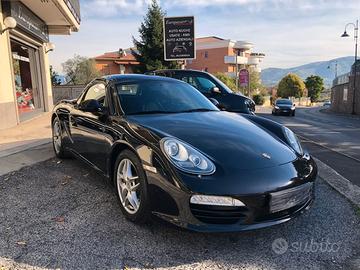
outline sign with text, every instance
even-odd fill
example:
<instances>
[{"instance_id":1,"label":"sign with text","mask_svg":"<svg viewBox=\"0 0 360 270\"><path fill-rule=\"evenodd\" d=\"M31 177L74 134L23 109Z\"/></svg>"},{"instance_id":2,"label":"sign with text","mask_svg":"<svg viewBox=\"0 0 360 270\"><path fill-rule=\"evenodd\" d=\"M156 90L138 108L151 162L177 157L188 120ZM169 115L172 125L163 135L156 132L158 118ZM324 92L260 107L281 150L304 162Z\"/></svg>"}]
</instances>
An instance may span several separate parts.
<instances>
[{"instance_id":1,"label":"sign with text","mask_svg":"<svg viewBox=\"0 0 360 270\"><path fill-rule=\"evenodd\" d=\"M247 69L241 69L239 72L239 79L240 87L248 87L249 83L249 73Z\"/></svg>"},{"instance_id":2,"label":"sign with text","mask_svg":"<svg viewBox=\"0 0 360 270\"><path fill-rule=\"evenodd\" d=\"M166 61L178 60L195 59L195 39L194 18L195 17L191 16L186 17L164 17L164 57Z\"/></svg>"},{"instance_id":3,"label":"sign with text","mask_svg":"<svg viewBox=\"0 0 360 270\"><path fill-rule=\"evenodd\" d=\"M43 42L48 42L49 38L48 27L44 21L42 20L23 4L19 1L5 1L3 6L6 16L11 16L16 20L17 24L17 28L20 28L30 34L39 39Z\"/></svg>"}]
</instances>

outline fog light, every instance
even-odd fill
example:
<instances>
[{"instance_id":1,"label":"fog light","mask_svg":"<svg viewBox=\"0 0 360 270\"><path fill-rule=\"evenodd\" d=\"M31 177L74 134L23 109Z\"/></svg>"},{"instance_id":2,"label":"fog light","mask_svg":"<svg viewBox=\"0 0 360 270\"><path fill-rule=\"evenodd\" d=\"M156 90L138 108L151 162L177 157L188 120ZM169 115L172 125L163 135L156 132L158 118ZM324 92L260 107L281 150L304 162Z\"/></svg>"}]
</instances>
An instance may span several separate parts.
<instances>
[{"instance_id":1,"label":"fog light","mask_svg":"<svg viewBox=\"0 0 360 270\"><path fill-rule=\"evenodd\" d=\"M190 203L195 204L207 205L226 206L245 206L245 204L239 200L229 197L222 196L204 195L193 195L190 200Z\"/></svg>"}]
</instances>

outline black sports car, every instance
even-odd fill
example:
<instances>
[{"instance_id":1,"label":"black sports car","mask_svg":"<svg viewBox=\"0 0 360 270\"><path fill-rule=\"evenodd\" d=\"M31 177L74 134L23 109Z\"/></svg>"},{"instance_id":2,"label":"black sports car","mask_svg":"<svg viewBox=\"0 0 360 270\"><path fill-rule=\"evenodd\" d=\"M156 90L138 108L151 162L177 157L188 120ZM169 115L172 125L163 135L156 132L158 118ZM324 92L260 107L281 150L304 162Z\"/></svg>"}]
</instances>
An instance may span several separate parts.
<instances>
[{"instance_id":1,"label":"black sports car","mask_svg":"<svg viewBox=\"0 0 360 270\"><path fill-rule=\"evenodd\" d=\"M311 157L303 151L297 138L290 130L270 120L252 115L243 115L220 111L207 99L192 87L181 81L157 76L135 75L113 75L97 79L90 83L77 100L64 100L55 106L52 117L53 143L56 155L61 158L73 154L83 160L102 173L115 185L123 214L132 221L138 223L145 222L151 213L181 227L198 231L236 231L254 229L274 225L287 221L297 214L308 208L314 197L314 183L317 173L316 165Z\"/></svg>"},{"instance_id":2,"label":"black sports car","mask_svg":"<svg viewBox=\"0 0 360 270\"><path fill-rule=\"evenodd\" d=\"M273 115L281 115L283 114L291 116L295 116L295 105L291 100L287 99L279 99L275 101L272 112Z\"/></svg>"}]
</instances>

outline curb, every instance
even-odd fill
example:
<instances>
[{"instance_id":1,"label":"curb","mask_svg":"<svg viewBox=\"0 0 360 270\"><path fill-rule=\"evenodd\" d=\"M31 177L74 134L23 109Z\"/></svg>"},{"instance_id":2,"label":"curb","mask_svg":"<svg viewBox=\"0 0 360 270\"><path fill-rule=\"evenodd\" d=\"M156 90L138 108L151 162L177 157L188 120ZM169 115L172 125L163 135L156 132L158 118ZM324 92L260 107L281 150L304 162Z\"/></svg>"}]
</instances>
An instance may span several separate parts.
<instances>
[{"instance_id":1,"label":"curb","mask_svg":"<svg viewBox=\"0 0 360 270\"><path fill-rule=\"evenodd\" d=\"M342 176L337 172L333 169L324 163L317 159L313 157L317 165L318 169L318 174L320 178L321 178L337 191L344 196L351 202L358 207L360 207L360 187L351 183L350 181Z\"/></svg>"}]
</instances>

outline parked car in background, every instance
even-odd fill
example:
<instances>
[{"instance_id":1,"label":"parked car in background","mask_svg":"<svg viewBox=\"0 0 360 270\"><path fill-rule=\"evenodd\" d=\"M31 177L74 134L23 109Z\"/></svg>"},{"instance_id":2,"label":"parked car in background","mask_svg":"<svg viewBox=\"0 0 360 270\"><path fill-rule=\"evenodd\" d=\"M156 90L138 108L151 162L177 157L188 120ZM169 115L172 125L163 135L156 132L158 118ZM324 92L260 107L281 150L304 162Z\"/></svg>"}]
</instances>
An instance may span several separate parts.
<instances>
[{"instance_id":1,"label":"parked car in background","mask_svg":"<svg viewBox=\"0 0 360 270\"><path fill-rule=\"evenodd\" d=\"M148 73L149 74L160 76L169 77L184 81L191 85L200 91L205 96L210 99L215 99L219 103L218 106L221 110L250 114L255 114L255 104L253 100L239 93L235 93L227 86L213 75L209 73L200 71L192 70L157 70L152 72Z\"/></svg>"},{"instance_id":2,"label":"parked car in background","mask_svg":"<svg viewBox=\"0 0 360 270\"><path fill-rule=\"evenodd\" d=\"M275 115L284 115L295 116L295 104L289 99L277 99L275 103L272 110L272 114Z\"/></svg>"},{"instance_id":3,"label":"parked car in background","mask_svg":"<svg viewBox=\"0 0 360 270\"><path fill-rule=\"evenodd\" d=\"M331 101L325 101L323 104L323 106L327 107L331 106Z\"/></svg>"},{"instance_id":4,"label":"parked car in background","mask_svg":"<svg viewBox=\"0 0 360 270\"><path fill-rule=\"evenodd\" d=\"M250 114L237 114L221 111L195 89L186 83L173 79L155 76L135 75L112 75L96 79L88 85L77 100L63 100L55 106L52 116L53 145L56 156L60 158L66 157L70 153L81 159L108 178L116 189L120 208L125 217L136 223L145 223L152 214L181 227L197 231L238 231L262 228L282 223L287 221L309 208L314 199L314 184L317 173L316 163L302 148L295 134L289 129L273 121Z\"/></svg>"}]
</instances>

